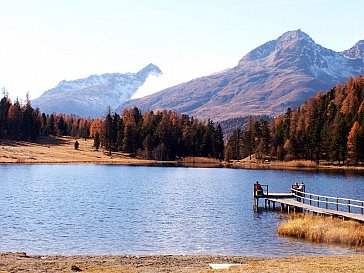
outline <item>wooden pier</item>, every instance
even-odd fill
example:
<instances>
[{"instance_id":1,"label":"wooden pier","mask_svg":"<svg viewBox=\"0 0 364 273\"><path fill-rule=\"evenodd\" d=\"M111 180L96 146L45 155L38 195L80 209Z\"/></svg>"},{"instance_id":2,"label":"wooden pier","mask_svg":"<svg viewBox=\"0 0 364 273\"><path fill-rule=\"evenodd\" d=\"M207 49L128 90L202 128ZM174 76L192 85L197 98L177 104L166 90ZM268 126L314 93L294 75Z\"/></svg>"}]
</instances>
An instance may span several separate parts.
<instances>
[{"instance_id":1,"label":"wooden pier","mask_svg":"<svg viewBox=\"0 0 364 273\"><path fill-rule=\"evenodd\" d=\"M282 211L286 211L289 213L294 212L309 213L343 218L357 221L364 222L364 201L352 199L327 196L305 192L305 190L301 191L291 188L290 193L270 193L267 185L261 185L263 189L263 194L258 194L254 187L254 209L259 211L259 200L264 199L264 209L272 209L274 210L279 209Z\"/></svg>"}]
</instances>

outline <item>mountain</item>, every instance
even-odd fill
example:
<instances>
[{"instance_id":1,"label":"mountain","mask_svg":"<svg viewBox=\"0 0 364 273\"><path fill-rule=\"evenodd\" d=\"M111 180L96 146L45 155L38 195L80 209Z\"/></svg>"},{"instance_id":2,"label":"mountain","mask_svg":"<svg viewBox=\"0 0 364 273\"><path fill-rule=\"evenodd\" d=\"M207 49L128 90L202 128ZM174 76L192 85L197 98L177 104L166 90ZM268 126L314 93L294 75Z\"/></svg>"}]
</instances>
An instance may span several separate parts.
<instances>
[{"instance_id":1,"label":"mountain","mask_svg":"<svg viewBox=\"0 0 364 273\"><path fill-rule=\"evenodd\" d=\"M135 106L143 110L171 109L201 118L210 118L214 120L220 120L252 114L257 115L273 115L284 112L288 107L297 107L320 90L325 90L331 88L339 82L345 82L348 77L363 73L364 67L363 52L364 42L360 41L349 50L342 52L336 52L316 44L307 34L300 30L286 32L275 40L266 43L253 50L241 59L235 67L207 76L195 79L161 91L146 97L124 103L117 108L118 111Z\"/></svg>"},{"instance_id":2,"label":"mountain","mask_svg":"<svg viewBox=\"0 0 364 273\"><path fill-rule=\"evenodd\" d=\"M360 59L364 60L364 40L360 40L360 41L356 43L353 47L348 50L342 52L344 56L348 57L346 58L356 59Z\"/></svg>"},{"instance_id":3,"label":"mountain","mask_svg":"<svg viewBox=\"0 0 364 273\"><path fill-rule=\"evenodd\" d=\"M128 73L124 74L116 73L110 73L99 75L92 75L86 78L68 81L63 80L55 87L45 92L38 98L32 101L32 105L39 108L46 113L53 113L51 112L74 114L81 116L100 117L105 115L109 106L113 109L117 106L126 101L130 100L131 96L141 87L150 75L158 75L162 74L161 70L153 64L149 64L137 73Z\"/></svg>"}]
</instances>

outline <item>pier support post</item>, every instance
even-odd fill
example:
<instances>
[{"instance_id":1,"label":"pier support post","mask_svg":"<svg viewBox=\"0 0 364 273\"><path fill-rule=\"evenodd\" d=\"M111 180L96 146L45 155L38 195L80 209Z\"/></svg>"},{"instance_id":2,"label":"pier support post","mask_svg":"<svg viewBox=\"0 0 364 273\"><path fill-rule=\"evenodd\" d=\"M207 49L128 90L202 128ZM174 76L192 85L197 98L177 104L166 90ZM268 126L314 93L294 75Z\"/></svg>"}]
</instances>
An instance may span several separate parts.
<instances>
[{"instance_id":1,"label":"pier support post","mask_svg":"<svg viewBox=\"0 0 364 273\"><path fill-rule=\"evenodd\" d=\"M259 210L259 198L258 197L254 197L254 203L253 207L254 205L254 209L257 213Z\"/></svg>"}]
</instances>

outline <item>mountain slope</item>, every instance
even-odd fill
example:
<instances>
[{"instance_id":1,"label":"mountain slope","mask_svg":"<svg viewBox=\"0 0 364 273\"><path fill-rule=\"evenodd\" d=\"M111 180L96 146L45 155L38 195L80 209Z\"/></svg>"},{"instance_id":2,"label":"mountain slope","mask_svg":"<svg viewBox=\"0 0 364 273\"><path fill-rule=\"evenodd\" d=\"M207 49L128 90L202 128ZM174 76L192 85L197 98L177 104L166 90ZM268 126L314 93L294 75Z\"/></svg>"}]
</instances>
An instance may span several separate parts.
<instances>
[{"instance_id":1,"label":"mountain slope","mask_svg":"<svg viewBox=\"0 0 364 273\"><path fill-rule=\"evenodd\" d=\"M359 73L363 73L363 43L359 42L353 48L341 53L327 49L317 44L306 34L300 30L286 32L275 40L266 43L250 52L240 60L237 66L219 73L195 79L161 91L143 98L127 102L118 107L118 111L128 107L136 106L144 110L171 109L199 117L220 120L252 114L269 115L280 113L285 111L287 107L298 106L319 90L326 90L340 82L346 81L349 76L354 76Z\"/></svg>"},{"instance_id":2,"label":"mountain slope","mask_svg":"<svg viewBox=\"0 0 364 273\"><path fill-rule=\"evenodd\" d=\"M116 73L110 73L99 75L92 75L87 78L70 81L62 81L55 87L45 92L38 98L32 101L32 105L39 108L46 113L51 113L53 112L75 114L81 116L100 117L104 115L108 107L114 108L124 102L130 100L131 97L144 83L150 75L158 75L162 73L158 67L152 64L150 64L136 73L128 73L124 74Z\"/></svg>"},{"instance_id":3,"label":"mountain slope","mask_svg":"<svg viewBox=\"0 0 364 273\"><path fill-rule=\"evenodd\" d=\"M356 59L360 59L364 60L364 40L360 40L360 41L356 43L353 47L348 50L346 50L342 52L347 58Z\"/></svg>"}]
</instances>

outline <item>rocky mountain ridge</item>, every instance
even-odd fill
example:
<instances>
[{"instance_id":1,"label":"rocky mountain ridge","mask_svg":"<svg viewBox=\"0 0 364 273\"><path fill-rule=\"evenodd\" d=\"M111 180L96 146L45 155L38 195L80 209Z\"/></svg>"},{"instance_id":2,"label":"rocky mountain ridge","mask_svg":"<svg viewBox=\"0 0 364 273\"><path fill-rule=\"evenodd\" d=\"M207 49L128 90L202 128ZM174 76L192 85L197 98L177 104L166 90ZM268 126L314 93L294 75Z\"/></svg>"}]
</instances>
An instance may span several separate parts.
<instances>
[{"instance_id":1,"label":"rocky mountain ridge","mask_svg":"<svg viewBox=\"0 0 364 273\"><path fill-rule=\"evenodd\" d=\"M267 42L248 53L239 61L237 66L222 72L199 78L166 89L146 97L126 102L118 107L117 111L135 106L143 110L171 109L201 118L220 120L252 114L257 115L275 115L283 112L289 107L298 107L306 100L317 93L317 91L330 89L339 82L345 82L347 78L364 72L364 41L360 41L351 48L342 52L336 52L326 48L314 42L312 38L301 30L287 31L275 40Z\"/></svg>"}]
</instances>

